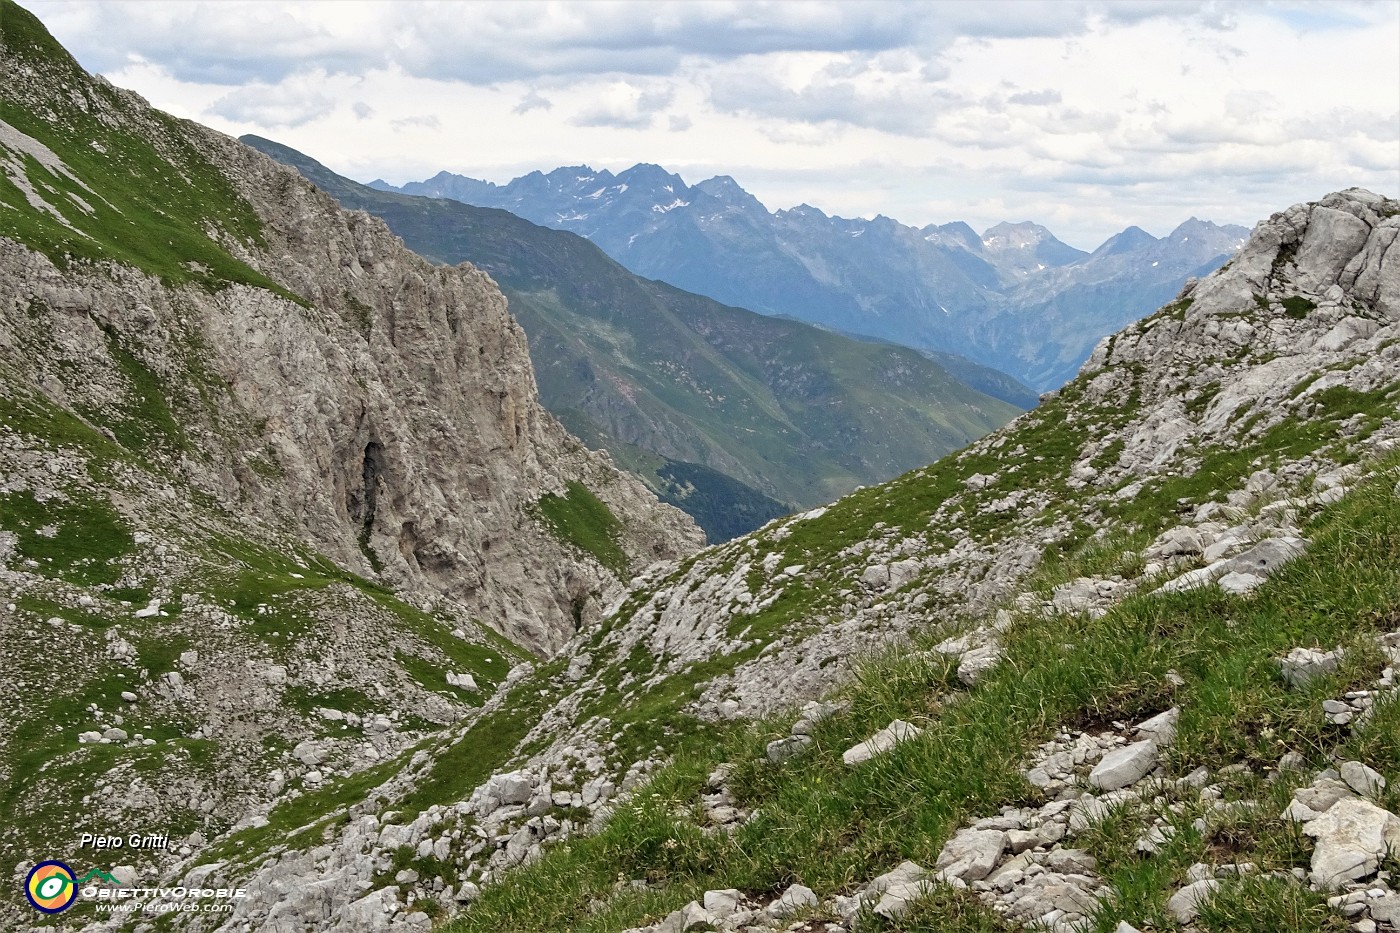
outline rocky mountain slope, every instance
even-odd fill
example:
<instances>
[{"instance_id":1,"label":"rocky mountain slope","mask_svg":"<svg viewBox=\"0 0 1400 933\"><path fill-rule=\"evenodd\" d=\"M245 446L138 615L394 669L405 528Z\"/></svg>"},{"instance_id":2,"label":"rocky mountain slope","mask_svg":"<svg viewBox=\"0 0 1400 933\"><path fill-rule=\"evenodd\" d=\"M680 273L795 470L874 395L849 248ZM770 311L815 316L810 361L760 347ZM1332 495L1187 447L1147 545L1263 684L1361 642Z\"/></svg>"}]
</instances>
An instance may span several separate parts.
<instances>
[{"instance_id":1,"label":"rocky mountain slope","mask_svg":"<svg viewBox=\"0 0 1400 933\"><path fill-rule=\"evenodd\" d=\"M667 459L715 469L783 502L812 508L860 485L882 481L930 461L1006 423L1019 409L972 389L936 363L904 347L854 340L794 321L773 319L632 275L580 236L536 226L502 211L375 191L336 175L312 159L266 140L246 136L244 141L293 166L346 206L377 214L416 251L443 262L470 261L500 283L527 334L543 401L583 438L597 438L622 463L633 459L623 445L642 448ZM762 515L746 532L775 515ZM684 509L695 498L675 500Z\"/></svg>"},{"instance_id":2,"label":"rocky mountain slope","mask_svg":"<svg viewBox=\"0 0 1400 933\"><path fill-rule=\"evenodd\" d=\"M190 922L198 929L416 929L459 911L450 931L767 929L924 931L1057 930L1390 930L1400 898L1392 889L1399 750L1400 520L1400 202L1353 188L1261 221L1236 259L1148 318L1101 342L1078 377L1035 411L952 457L647 574L561 655L512 681L476 723L450 730L400 758L376 787L346 784L273 807L267 827L238 832L193 857L175 878L237 877L255 892L225 924Z\"/></svg>"},{"instance_id":3,"label":"rocky mountain slope","mask_svg":"<svg viewBox=\"0 0 1400 933\"><path fill-rule=\"evenodd\" d=\"M1029 222L997 224L980 235L961 222L915 228L882 216L869 221L830 216L808 205L771 213L727 175L690 185L658 166L642 164L615 175L581 165L531 173L502 186L446 173L396 189L378 180L372 187L502 208L535 222L585 235L631 271L731 304L924 349L959 354L1009 374L1040 390L1057 387L1073 376L1098 339L1153 311L1172 296L1188 277L1202 275L1221 265L1242 243L1247 230L1191 219L1160 240L1133 226L1088 254L1064 244L1043 227Z\"/></svg>"},{"instance_id":4,"label":"rocky mountain slope","mask_svg":"<svg viewBox=\"0 0 1400 933\"><path fill-rule=\"evenodd\" d=\"M92 857L75 849L79 832L170 832L168 852L142 853L145 871L177 859L278 797L371 767L446 725L469 718L524 659L557 651L623 590L623 582L655 561L682 557L702 542L694 523L569 435L539 404L524 336L490 278L469 266L437 267L412 254L375 218L347 212L292 171L224 136L153 110L136 96L85 74L29 13L6 0L0 7L0 531L0 857L7 875L42 857Z\"/></svg>"}]
</instances>

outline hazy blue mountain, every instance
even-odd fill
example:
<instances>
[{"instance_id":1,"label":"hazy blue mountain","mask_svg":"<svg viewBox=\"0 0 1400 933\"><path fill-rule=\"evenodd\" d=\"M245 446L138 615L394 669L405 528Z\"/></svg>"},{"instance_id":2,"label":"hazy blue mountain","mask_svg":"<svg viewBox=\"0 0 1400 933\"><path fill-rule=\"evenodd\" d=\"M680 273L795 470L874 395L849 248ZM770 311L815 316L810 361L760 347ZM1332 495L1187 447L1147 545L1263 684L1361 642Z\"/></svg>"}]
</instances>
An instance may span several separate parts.
<instances>
[{"instance_id":1,"label":"hazy blue mountain","mask_svg":"<svg viewBox=\"0 0 1400 933\"><path fill-rule=\"evenodd\" d=\"M445 172L398 189L378 181L373 187L506 209L533 222L584 235L631 271L734 305L815 323L841 332L877 337L925 350L957 354L1007 373L1039 390L1056 387L1072 376L1098 339L1145 315L1172 297L1189 276L1205 274L1222 264L1245 239L1247 229L1191 220L1163 239L1131 226L1089 254L1062 242L1043 226L1028 222L997 224L980 235L961 222L915 228L880 215L871 220L834 217L808 205L771 212L727 175L692 184L656 165L640 164L618 174L581 165L530 173L502 186Z\"/></svg>"}]
</instances>

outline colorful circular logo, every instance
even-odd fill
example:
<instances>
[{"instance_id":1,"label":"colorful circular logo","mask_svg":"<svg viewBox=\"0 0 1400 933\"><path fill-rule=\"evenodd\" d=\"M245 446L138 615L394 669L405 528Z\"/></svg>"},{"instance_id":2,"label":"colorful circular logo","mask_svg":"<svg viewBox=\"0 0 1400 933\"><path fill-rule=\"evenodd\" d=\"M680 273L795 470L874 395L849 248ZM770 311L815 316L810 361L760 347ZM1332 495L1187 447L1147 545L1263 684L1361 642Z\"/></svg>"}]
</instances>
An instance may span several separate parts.
<instances>
[{"instance_id":1,"label":"colorful circular logo","mask_svg":"<svg viewBox=\"0 0 1400 933\"><path fill-rule=\"evenodd\" d=\"M47 861L37 864L30 872L26 880L25 893L32 906L44 913L55 914L67 909L77 897L76 881L73 871L62 861Z\"/></svg>"}]
</instances>

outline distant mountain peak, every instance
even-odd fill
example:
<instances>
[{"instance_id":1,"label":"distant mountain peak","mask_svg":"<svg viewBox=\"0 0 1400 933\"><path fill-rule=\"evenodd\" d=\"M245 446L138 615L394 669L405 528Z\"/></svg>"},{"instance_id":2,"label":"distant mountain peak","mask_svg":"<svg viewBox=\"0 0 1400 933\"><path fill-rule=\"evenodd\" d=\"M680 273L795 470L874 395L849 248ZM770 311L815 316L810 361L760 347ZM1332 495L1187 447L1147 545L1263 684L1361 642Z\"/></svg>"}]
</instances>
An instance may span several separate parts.
<instances>
[{"instance_id":1,"label":"distant mountain peak","mask_svg":"<svg viewBox=\"0 0 1400 933\"><path fill-rule=\"evenodd\" d=\"M735 179L727 175L719 175L697 183L693 189L732 206L739 206L761 210L766 214L767 210L758 199L742 187Z\"/></svg>"},{"instance_id":2,"label":"distant mountain peak","mask_svg":"<svg viewBox=\"0 0 1400 933\"><path fill-rule=\"evenodd\" d=\"M620 181L639 186L647 184L662 185L668 184L675 188L687 188L682 178L678 175L669 172L661 166L651 163L639 163L619 173L616 178Z\"/></svg>"},{"instance_id":3,"label":"distant mountain peak","mask_svg":"<svg viewBox=\"0 0 1400 933\"><path fill-rule=\"evenodd\" d=\"M1003 239L1015 242L1019 246L1021 242L1030 243L1039 242L1048 238L1053 238L1053 234L1045 227L1032 221L1010 222L1004 221L987 229L982 235L984 241Z\"/></svg>"},{"instance_id":4,"label":"distant mountain peak","mask_svg":"<svg viewBox=\"0 0 1400 933\"><path fill-rule=\"evenodd\" d=\"M980 239L981 250L993 263L1016 276L1021 277L1053 267L1068 265L1084 258L1087 254L1058 240L1048 228L1030 221L1003 222L987 229Z\"/></svg>"},{"instance_id":5,"label":"distant mountain peak","mask_svg":"<svg viewBox=\"0 0 1400 933\"><path fill-rule=\"evenodd\" d=\"M1105 256L1134 251L1158 242L1157 238L1148 233L1140 227L1133 225L1108 239L1094 251L1093 256Z\"/></svg>"},{"instance_id":6,"label":"distant mountain peak","mask_svg":"<svg viewBox=\"0 0 1400 933\"><path fill-rule=\"evenodd\" d=\"M402 187L404 193L447 197L484 207L502 208L536 223L584 235L631 271L732 305L927 349L959 353L1008 372L1039 389L1053 388L1072 376L1099 338L1168 301L1186 278L1210 272L1240 246L1249 231L1191 218L1163 241L1134 226L1113 237L1092 255L1060 241L1048 227L1027 219L997 223L980 234L963 221L913 228L886 216L845 218L806 203L773 212L728 174L689 184L657 164L641 162L616 175L577 165L554 170L548 182L538 172L493 188L483 183Z\"/></svg>"},{"instance_id":7,"label":"distant mountain peak","mask_svg":"<svg viewBox=\"0 0 1400 933\"><path fill-rule=\"evenodd\" d=\"M1237 245L1242 245L1249 235L1249 228L1236 225L1222 225L1192 217L1179 225L1167 236L1168 240L1179 240L1189 236L1200 236L1225 239Z\"/></svg>"}]
</instances>

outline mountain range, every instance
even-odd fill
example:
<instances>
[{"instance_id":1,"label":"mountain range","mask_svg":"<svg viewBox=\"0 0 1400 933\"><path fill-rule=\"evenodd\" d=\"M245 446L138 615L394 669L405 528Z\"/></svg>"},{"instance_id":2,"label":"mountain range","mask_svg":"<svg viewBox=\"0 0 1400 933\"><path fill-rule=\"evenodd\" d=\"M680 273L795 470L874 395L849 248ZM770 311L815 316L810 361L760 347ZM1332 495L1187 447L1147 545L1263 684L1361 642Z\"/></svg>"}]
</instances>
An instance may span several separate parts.
<instances>
[{"instance_id":1,"label":"mountain range","mask_svg":"<svg viewBox=\"0 0 1400 933\"><path fill-rule=\"evenodd\" d=\"M414 255L380 218L346 208L286 164L87 74L27 10L0 0L0 872L0 931L103 933L808 933L1391 933L1400 912L1400 200L1353 187L1263 218L1234 258L1151 314L1100 341L1076 377L1006 425L937 461L709 547L688 517L569 434L540 401L525 337L491 275ZM96 849L91 838L136 834L169 844Z\"/></svg>"},{"instance_id":2,"label":"mountain range","mask_svg":"<svg viewBox=\"0 0 1400 933\"><path fill-rule=\"evenodd\" d=\"M1171 298L1187 279L1217 269L1243 242L1248 229L1190 219L1160 240L1132 226L1087 254L1060 241L1046 228L1030 222L997 224L980 235L963 222L915 228L880 215L871 220L834 217L806 204L772 213L728 175L692 184L656 165L640 164L617 174L580 165L527 174L502 185L447 173L396 188L376 179L371 187L501 208L540 224L582 234L631 271L730 304L805 321L847 333L877 337L923 350L957 354L1011 375L1039 391L1057 387L1071 377L1100 338L1145 315Z\"/></svg>"},{"instance_id":3,"label":"mountain range","mask_svg":"<svg viewBox=\"0 0 1400 933\"><path fill-rule=\"evenodd\" d=\"M716 542L751 529L784 512L822 504L855 487L886 480L977 439L1034 403L1034 397L1014 380L965 360L947 360L947 367L906 347L851 338L794 320L776 318L729 306L629 272L584 237L531 223L503 210L376 190L337 175L313 159L271 141L245 135L242 141L293 167L345 206L381 217L415 252L441 263L469 262L490 274L510 300L510 310L526 331L542 400L571 430L649 480L662 497L693 514Z\"/></svg>"}]
</instances>

